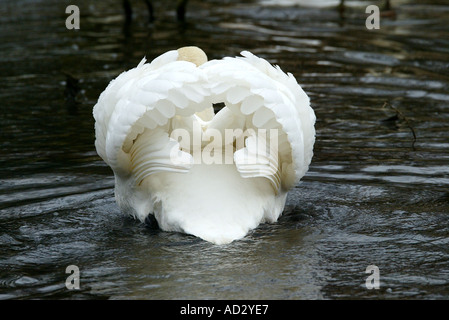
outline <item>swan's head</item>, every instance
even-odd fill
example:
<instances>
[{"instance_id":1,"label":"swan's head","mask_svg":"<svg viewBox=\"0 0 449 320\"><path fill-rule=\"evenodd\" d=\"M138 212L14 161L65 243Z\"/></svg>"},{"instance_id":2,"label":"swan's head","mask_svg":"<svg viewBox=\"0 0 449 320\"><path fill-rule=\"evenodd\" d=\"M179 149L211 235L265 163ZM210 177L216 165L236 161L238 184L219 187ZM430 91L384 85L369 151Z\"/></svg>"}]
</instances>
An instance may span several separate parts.
<instances>
[{"instance_id":1,"label":"swan's head","mask_svg":"<svg viewBox=\"0 0 449 320\"><path fill-rule=\"evenodd\" d=\"M182 47L177 50L178 54L178 59L176 60L183 61L188 61L193 63L197 66L199 66L203 64L208 61L208 60L207 56L203 50L195 46L188 46L186 47Z\"/></svg>"},{"instance_id":2,"label":"swan's head","mask_svg":"<svg viewBox=\"0 0 449 320\"><path fill-rule=\"evenodd\" d=\"M201 49L195 46L188 46L177 49L178 55L177 61L187 61L193 63L198 67L203 64L207 62L208 60L206 53ZM214 110L212 106L200 112L196 112L196 114L201 120L206 121L211 121L214 116Z\"/></svg>"}]
</instances>

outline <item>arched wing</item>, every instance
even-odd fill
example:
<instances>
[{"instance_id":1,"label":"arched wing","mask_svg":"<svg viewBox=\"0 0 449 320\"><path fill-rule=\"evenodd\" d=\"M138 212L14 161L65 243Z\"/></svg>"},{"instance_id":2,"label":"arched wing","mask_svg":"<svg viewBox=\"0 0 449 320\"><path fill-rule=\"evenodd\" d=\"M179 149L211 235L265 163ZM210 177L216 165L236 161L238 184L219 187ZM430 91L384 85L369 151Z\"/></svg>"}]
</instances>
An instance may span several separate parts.
<instances>
[{"instance_id":1,"label":"arched wing","mask_svg":"<svg viewBox=\"0 0 449 320\"><path fill-rule=\"evenodd\" d=\"M192 140L178 142L169 136L175 129L183 129L191 135L198 130L207 137L210 130L215 129L222 132L227 129L241 131L232 141L234 150L233 160L241 176L245 178L262 177L269 179L275 190L287 190L295 185L308 169L313 154L315 114L310 106L309 99L291 74L286 74L278 67L274 67L266 61L248 52L242 52L243 57L209 61L198 67L189 61L178 61L178 50L165 53L148 64L144 60L135 68L123 73L110 83L99 99L94 109L97 152L116 174L128 176L134 174L137 184L153 173L161 171L187 172L193 164L192 154L188 151ZM212 103L225 103L225 107L213 117ZM194 129L196 123L201 129Z\"/></svg>"},{"instance_id":2,"label":"arched wing","mask_svg":"<svg viewBox=\"0 0 449 320\"><path fill-rule=\"evenodd\" d=\"M211 106L205 101L208 94L204 88L204 73L192 63L185 61L177 61L178 55L177 51L170 51L153 60L150 64L145 63L145 59L135 68L123 73L110 83L99 99L93 110L95 120L96 142L97 152L103 159L117 174L128 175L135 174L137 184L150 174L160 171L187 172L192 165L192 158L190 154L180 150L179 143L169 137L172 120L186 118L195 121L195 113L206 109Z\"/></svg>"},{"instance_id":3,"label":"arched wing","mask_svg":"<svg viewBox=\"0 0 449 320\"><path fill-rule=\"evenodd\" d=\"M226 122L237 123L244 123L244 129L249 133L245 140L245 145L235 149L234 161L242 177L265 177L272 182L273 187L277 190L281 187L286 190L294 186L305 174L311 161L315 136L314 124L315 116L308 97L291 74L286 74L278 67L274 67L266 61L248 52L242 52L243 57L229 58L209 61L200 67L206 72L209 88L215 103L225 102L225 106L209 124L209 128L217 128L221 130ZM274 134L260 135L261 129ZM221 112L228 114L219 118Z\"/></svg>"}]
</instances>

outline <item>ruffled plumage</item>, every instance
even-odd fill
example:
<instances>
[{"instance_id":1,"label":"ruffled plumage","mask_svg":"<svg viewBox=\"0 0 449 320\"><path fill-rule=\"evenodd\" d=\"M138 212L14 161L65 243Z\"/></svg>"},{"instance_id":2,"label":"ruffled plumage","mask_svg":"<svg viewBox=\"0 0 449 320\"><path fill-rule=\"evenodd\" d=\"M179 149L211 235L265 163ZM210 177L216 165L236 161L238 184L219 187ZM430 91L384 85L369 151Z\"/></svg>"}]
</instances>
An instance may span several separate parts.
<instances>
[{"instance_id":1,"label":"ruffled plumage","mask_svg":"<svg viewBox=\"0 0 449 320\"><path fill-rule=\"evenodd\" d=\"M309 99L291 74L246 51L242 52L242 57L228 58L201 63L178 60L203 52L196 48L192 52L175 50L165 53L148 64L144 60L135 68L123 73L110 83L94 107L97 152L114 172L116 180L115 193L117 202L123 211L144 221L149 214L153 214L162 230L184 232L218 244L227 243L245 236L247 232L263 222L275 222L282 212L288 190L296 185L307 171L313 155L315 114L310 106ZM215 116L212 105L223 102L224 106Z\"/></svg>"}]
</instances>

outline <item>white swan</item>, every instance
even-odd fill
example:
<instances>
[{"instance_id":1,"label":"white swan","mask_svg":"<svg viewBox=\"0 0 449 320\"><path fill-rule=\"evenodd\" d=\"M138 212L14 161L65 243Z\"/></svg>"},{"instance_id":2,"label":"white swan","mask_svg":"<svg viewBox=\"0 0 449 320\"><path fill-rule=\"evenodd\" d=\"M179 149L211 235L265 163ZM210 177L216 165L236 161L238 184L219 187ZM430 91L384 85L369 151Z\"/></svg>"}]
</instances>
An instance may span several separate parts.
<instances>
[{"instance_id":1,"label":"white swan","mask_svg":"<svg viewBox=\"0 0 449 320\"><path fill-rule=\"evenodd\" d=\"M291 74L286 74L278 67L274 67L265 60L245 51L241 57L207 61L206 54L196 46L166 52L148 64L144 58L136 68L124 72L109 84L93 109L96 137L95 145L98 153L114 172L116 201L123 211L143 221L148 215L153 214L162 230L183 232L217 244L224 244L243 237L262 222L275 222L283 211L287 193L305 174L311 161L315 136L315 115L307 96ZM216 115L212 106L224 102L224 106Z\"/></svg>"}]
</instances>

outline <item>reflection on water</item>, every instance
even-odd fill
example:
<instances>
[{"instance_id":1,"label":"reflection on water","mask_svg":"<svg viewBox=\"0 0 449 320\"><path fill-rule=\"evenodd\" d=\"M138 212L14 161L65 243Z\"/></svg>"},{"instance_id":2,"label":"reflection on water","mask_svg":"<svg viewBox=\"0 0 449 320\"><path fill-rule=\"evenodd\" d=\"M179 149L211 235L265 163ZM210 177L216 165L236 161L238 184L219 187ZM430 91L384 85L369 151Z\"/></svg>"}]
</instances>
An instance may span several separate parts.
<instances>
[{"instance_id":1,"label":"reflection on water","mask_svg":"<svg viewBox=\"0 0 449 320\"><path fill-rule=\"evenodd\" d=\"M173 2L155 3L156 21L149 26L144 2L135 1L134 20L127 27L118 1L74 1L81 9L81 29L73 32L65 28L65 5L57 1L40 2L38 9L27 0L9 2L0 8L0 108L0 298L136 298L153 299L214 298L323 299L358 298L449 298L449 258L449 129L449 33L447 26L449 7L444 1L393 1L394 15L381 17L381 30L369 31L365 28L366 14L355 5L342 16L336 8L321 9L299 6L279 6L263 1L189 1L186 24L176 22ZM216 246L187 235L150 230L138 222L121 215L114 201L112 172L95 153L92 108L109 81L123 71L137 65L143 56L151 59L165 51L192 44L202 47L211 59L249 50L293 73L311 98L317 117L317 142L310 172L289 196L285 212L279 223L261 226L244 239L225 246ZM65 288L65 267L75 264L80 268L81 290L70 291ZM379 290L366 290L366 267L372 264L379 266L381 286Z\"/></svg>"}]
</instances>

